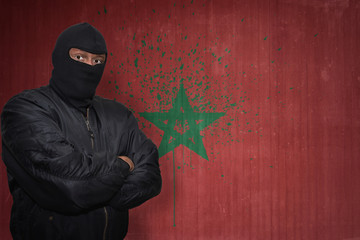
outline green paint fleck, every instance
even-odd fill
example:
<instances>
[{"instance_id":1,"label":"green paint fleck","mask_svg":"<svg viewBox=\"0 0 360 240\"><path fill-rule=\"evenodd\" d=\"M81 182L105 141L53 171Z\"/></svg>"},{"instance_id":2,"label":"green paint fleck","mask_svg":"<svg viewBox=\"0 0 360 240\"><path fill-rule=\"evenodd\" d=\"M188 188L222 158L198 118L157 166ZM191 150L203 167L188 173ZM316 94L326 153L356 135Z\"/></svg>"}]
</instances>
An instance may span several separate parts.
<instances>
[{"instance_id":1,"label":"green paint fleck","mask_svg":"<svg viewBox=\"0 0 360 240\"><path fill-rule=\"evenodd\" d=\"M268 36L267 36L263 39L266 40L267 40Z\"/></svg>"},{"instance_id":2,"label":"green paint fleck","mask_svg":"<svg viewBox=\"0 0 360 240\"><path fill-rule=\"evenodd\" d=\"M106 15L107 11L107 10L105 6L104 7L104 12Z\"/></svg>"},{"instance_id":3,"label":"green paint fleck","mask_svg":"<svg viewBox=\"0 0 360 240\"><path fill-rule=\"evenodd\" d=\"M280 48L277 50L280 51L282 49Z\"/></svg>"},{"instance_id":4,"label":"green paint fleck","mask_svg":"<svg viewBox=\"0 0 360 240\"><path fill-rule=\"evenodd\" d=\"M138 66L138 58L136 58L134 62L136 69Z\"/></svg>"},{"instance_id":5,"label":"green paint fleck","mask_svg":"<svg viewBox=\"0 0 360 240\"><path fill-rule=\"evenodd\" d=\"M155 13L155 9L152 9L153 13Z\"/></svg>"},{"instance_id":6,"label":"green paint fleck","mask_svg":"<svg viewBox=\"0 0 360 240\"><path fill-rule=\"evenodd\" d=\"M317 33L313 36L316 37L318 36L318 33Z\"/></svg>"}]
</instances>

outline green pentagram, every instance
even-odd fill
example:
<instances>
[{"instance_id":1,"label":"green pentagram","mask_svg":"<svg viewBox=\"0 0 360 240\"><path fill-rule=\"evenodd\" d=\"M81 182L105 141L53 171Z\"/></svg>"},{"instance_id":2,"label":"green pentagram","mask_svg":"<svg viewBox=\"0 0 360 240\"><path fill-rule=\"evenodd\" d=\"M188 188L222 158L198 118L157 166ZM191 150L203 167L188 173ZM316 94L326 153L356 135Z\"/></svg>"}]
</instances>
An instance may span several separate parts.
<instances>
[{"instance_id":1,"label":"green pentagram","mask_svg":"<svg viewBox=\"0 0 360 240\"><path fill-rule=\"evenodd\" d=\"M203 136L200 135L200 131L219 118L226 114L222 112L217 113L195 112L188 101L183 84L180 84L180 88L176 97L173 101L173 107L167 112L154 112L150 113L148 112L138 113L143 117L154 124L164 132L162 140L159 147L159 157L163 156L167 153L173 150L181 144L187 147L208 161L208 157L202 140Z\"/></svg>"}]
</instances>

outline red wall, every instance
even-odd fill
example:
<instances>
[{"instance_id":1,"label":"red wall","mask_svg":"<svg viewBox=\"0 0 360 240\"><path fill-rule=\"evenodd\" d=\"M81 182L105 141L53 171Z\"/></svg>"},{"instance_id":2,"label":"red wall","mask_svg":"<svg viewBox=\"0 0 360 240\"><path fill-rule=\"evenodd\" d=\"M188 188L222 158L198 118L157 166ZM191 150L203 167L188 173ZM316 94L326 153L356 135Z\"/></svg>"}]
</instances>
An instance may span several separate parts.
<instances>
[{"instance_id":1,"label":"red wall","mask_svg":"<svg viewBox=\"0 0 360 240\"><path fill-rule=\"evenodd\" d=\"M162 155L160 162L164 182L162 194L132 211L128 239L360 239L360 110L359 106L360 82L359 38L360 2L355 0L281 0L275 1L253 0L169 0L47 1L43 0L25 1L14 0L1 3L1 19L0 110L11 96L23 90L47 84L51 73L51 53L58 34L68 26L83 21L91 23L102 32L107 41L109 52L108 62L98 94L122 102L133 111L145 133L161 148ZM12 199L8 189L5 165L0 163L0 239L11 239L8 228ZM175 126L164 131L162 127L171 124Z\"/></svg>"}]
</instances>

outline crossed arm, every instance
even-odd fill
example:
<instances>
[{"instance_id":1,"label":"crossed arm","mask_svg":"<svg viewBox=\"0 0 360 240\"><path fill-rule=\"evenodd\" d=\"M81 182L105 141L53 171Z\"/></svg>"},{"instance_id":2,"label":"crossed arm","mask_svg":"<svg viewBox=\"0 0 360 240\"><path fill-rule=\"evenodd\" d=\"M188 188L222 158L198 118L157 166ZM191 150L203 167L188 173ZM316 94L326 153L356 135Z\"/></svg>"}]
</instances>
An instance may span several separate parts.
<instances>
[{"instance_id":1,"label":"crossed arm","mask_svg":"<svg viewBox=\"0 0 360 240\"><path fill-rule=\"evenodd\" d=\"M1 117L2 125L3 159L9 172L23 189L43 208L64 213L74 214L100 206L110 205L119 209L135 207L159 193L161 188L161 179L158 161L157 149L142 133L136 125L136 121L131 114L129 123L133 129L130 133L129 156L120 156L106 152L97 152L90 155L84 152L74 144L68 141L50 115L47 110L26 98L18 98L12 100L5 106Z\"/></svg>"}]
</instances>

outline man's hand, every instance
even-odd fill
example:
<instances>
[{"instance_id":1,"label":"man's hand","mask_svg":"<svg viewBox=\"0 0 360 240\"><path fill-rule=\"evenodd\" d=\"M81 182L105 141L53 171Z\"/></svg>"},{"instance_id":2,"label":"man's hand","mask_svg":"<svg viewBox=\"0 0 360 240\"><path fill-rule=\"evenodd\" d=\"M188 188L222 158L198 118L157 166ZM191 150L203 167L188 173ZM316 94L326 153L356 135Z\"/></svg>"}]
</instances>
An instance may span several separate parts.
<instances>
[{"instance_id":1,"label":"man's hand","mask_svg":"<svg viewBox=\"0 0 360 240\"><path fill-rule=\"evenodd\" d=\"M126 156L118 156L118 158L124 161L128 164L130 168L129 169L130 172L134 170L134 166L135 168L133 161L129 158Z\"/></svg>"}]
</instances>

